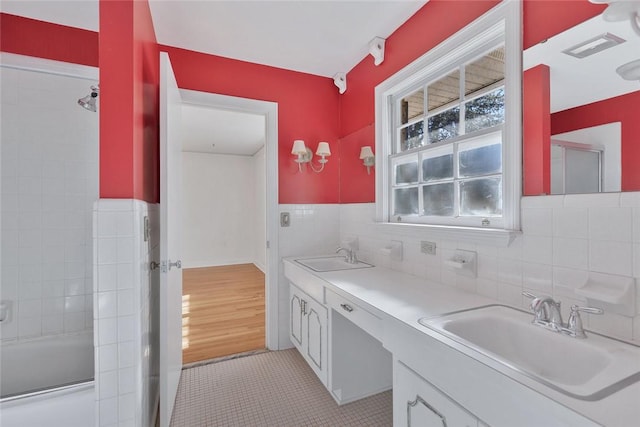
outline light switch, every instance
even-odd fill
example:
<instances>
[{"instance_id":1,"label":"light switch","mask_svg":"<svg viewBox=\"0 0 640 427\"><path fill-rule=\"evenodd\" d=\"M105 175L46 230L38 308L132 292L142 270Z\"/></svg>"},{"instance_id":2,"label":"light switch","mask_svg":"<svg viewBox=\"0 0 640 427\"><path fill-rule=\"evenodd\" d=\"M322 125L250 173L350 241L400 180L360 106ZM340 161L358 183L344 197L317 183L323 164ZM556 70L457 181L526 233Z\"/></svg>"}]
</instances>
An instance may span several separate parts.
<instances>
[{"instance_id":1,"label":"light switch","mask_svg":"<svg viewBox=\"0 0 640 427\"><path fill-rule=\"evenodd\" d=\"M290 225L290 213L288 212L281 212L280 217L280 223L281 227L289 227Z\"/></svg>"}]
</instances>

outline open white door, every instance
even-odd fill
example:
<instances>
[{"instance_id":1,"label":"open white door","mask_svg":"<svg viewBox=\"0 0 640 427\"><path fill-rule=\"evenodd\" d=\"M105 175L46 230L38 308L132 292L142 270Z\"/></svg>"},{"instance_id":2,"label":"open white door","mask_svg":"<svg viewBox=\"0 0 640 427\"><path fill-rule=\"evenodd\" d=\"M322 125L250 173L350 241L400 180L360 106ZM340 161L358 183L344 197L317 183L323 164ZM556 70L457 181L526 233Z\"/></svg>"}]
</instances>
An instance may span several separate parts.
<instances>
[{"instance_id":1,"label":"open white door","mask_svg":"<svg viewBox=\"0 0 640 427\"><path fill-rule=\"evenodd\" d=\"M160 286L160 369L159 375L160 401L160 427L169 427L182 367L182 288L181 253L181 160L182 142L180 133L182 100L167 52L160 53L160 255L161 263Z\"/></svg>"}]
</instances>

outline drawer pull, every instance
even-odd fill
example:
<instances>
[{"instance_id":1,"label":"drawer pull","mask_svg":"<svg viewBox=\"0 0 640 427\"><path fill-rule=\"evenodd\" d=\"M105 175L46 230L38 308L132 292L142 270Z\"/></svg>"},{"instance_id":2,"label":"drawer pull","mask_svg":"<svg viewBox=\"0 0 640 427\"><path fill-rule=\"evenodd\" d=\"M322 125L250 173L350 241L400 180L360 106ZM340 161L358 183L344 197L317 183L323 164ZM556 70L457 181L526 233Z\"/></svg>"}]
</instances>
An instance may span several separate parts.
<instances>
[{"instance_id":1,"label":"drawer pull","mask_svg":"<svg viewBox=\"0 0 640 427\"><path fill-rule=\"evenodd\" d=\"M350 305L346 304L342 303L344 304L340 304L340 307L346 311L350 313L351 312L354 310Z\"/></svg>"}]
</instances>

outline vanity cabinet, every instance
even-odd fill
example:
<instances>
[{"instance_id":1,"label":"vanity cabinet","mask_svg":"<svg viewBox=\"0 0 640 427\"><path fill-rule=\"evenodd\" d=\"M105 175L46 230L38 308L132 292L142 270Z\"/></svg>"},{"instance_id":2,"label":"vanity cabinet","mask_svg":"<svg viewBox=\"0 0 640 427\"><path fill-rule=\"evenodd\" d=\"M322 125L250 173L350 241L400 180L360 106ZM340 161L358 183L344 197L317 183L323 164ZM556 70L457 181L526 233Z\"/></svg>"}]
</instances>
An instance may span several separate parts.
<instances>
[{"instance_id":1,"label":"vanity cabinet","mask_svg":"<svg viewBox=\"0 0 640 427\"><path fill-rule=\"evenodd\" d=\"M381 342L383 325L383 320L361 306L352 299L332 291L328 287L325 291L327 304L329 311L329 359L330 363L328 388L335 400L340 404L344 404L388 390L392 387L392 356L383 346Z\"/></svg>"},{"instance_id":2,"label":"vanity cabinet","mask_svg":"<svg viewBox=\"0 0 640 427\"><path fill-rule=\"evenodd\" d=\"M292 342L325 386L327 385L328 362L327 359L327 309L303 291L291 283L289 296L290 310L290 338Z\"/></svg>"},{"instance_id":3,"label":"vanity cabinet","mask_svg":"<svg viewBox=\"0 0 640 427\"><path fill-rule=\"evenodd\" d=\"M568 408L561 403L525 386L484 363L469 356L440 340L398 321L390 321L385 324L384 337L385 346L392 352L394 359L394 426L416 426L432 424L418 424L416 419L433 419L424 401L446 417L447 426L459 426L528 427L595 427L599 424ZM415 402L409 411L407 402ZM416 396L420 396L422 400L416 400Z\"/></svg>"},{"instance_id":4,"label":"vanity cabinet","mask_svg":"<svg viewBox=\"0 0 640 427\"><path fill-rule=\"evenodd\" d=\"M464 427L483 427L487 425L479 421L477 417L467 411L423 378L398 361L394 361L394 384L393 388L394 408L394 427L445 427L449 426Z\"/></svg>"}]
</instances>

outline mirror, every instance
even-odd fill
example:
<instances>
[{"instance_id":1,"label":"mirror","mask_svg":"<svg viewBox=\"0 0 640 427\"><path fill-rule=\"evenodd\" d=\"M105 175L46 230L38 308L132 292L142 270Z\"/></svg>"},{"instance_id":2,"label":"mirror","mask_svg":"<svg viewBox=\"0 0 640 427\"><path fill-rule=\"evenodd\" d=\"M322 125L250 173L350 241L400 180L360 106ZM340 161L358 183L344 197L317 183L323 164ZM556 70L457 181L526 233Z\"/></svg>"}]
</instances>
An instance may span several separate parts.
<instances>
[{"instance_id":1,"label":"mirror","mask_svg":"<svg viewBox=\"0 0 640 427\"><path fill-rule=\"evenodd\" d=\"M640 116L640 31L630 17L638 15L613 16L606 11L530 47L523 52L524 131L524 195L633 191L640 191ZM640 15L640 1L624 3L634 4Z\"/></svg>"}]
</instances>

